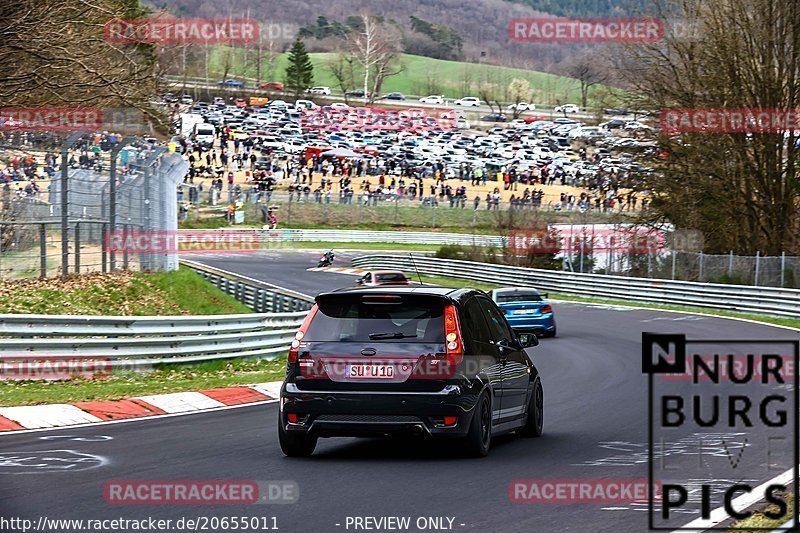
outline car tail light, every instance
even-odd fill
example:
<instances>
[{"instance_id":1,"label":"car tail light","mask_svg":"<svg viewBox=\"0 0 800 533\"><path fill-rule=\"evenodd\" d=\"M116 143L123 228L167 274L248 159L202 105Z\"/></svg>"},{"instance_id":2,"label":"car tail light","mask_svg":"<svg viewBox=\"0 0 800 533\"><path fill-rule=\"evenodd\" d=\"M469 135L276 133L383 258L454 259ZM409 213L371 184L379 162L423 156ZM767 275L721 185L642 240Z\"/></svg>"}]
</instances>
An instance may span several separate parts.
<instances>
[{"instance_id":1,"label":"car tail light","mask_svg":"<svg viewBox=\"0 0 800 533\"><path fill-rule=\"evenodd\" d=\"M444 322L446 349L446 355L449 364L457 364L462 361L464 352L463 343L458 317L457 308L453 305L448 305L444 311Z\"/></svg>"},{"instance_id":2,"label":"car tail light","mask_svg":"<svg viewBox=\"0 0 800 533\"><path fill-rule=\"evenodd\" d=\"M551 306L550 305L546 305L544 306L543 306L540 312L543 314L550 313L554 312L553 311Z\"/></svg>"},{"instance_id":3,"label":"car tail light","mask_svg":"<svg viewBox=\"0 0 800 533\"><path fill-rule=\"evenodd\" d=\"M302 340L314 316L318 310L318 305L314 303L314 305L306 316L304 320L291 343L287 360L290 363L297 362L299 349Z\"/></svg>"},{"instance_id":4,"label":"car tail light","mask_svg":"<svg viewBox=\"0 0 800 533\"><path fill-rule=\"evenodd\" d=\"M444 425L447 426L452 426L456 424L458 420L456 416L445 416L444 419Z\"/></svg>"},{"instance_id":5,"label":"car tail light","mask_svg":"<svg viewBox=\"0 0 800 533\"><path fill-rule=\"evenodd\" d=\"M288 415L287 413L287 418L290 423L297 423L298 421L298 415L294 413L289 413Z\"/></svg>"}]
</instances>

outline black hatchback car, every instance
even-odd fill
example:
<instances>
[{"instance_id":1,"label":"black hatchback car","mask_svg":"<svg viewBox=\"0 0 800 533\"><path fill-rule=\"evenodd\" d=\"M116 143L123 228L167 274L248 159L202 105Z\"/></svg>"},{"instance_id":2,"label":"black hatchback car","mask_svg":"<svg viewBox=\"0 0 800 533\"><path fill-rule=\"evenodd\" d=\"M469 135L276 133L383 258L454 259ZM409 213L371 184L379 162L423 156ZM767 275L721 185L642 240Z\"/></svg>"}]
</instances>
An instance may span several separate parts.
<instances>
[{"instance_id":1,"label":"black hatchback car","mask_svg":"<svg viewBox=\"0 0 800 533\"><path fill-rule=\"evenodd\" d=\"M320 294L296 335L289 352L285 382L280 390L279 439L283 452L289 456L311 456L320 437L413 434L428 437L457 438L468 456L487 456L493 435L513 431L532 438L542 434L543 396L540 375L525 349L538 344L535 334L515 334L499 308L486 294L478 290L423 286L354 288Z\"/></svg>"}]
</instances>

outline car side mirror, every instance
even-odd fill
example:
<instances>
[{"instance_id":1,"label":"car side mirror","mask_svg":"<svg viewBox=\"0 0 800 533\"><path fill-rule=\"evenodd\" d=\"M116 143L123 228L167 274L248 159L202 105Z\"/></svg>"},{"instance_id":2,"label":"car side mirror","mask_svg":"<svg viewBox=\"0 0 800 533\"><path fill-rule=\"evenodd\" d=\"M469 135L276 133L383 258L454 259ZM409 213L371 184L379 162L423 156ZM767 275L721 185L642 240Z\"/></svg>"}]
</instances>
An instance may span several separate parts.
<instances>
[{"instance_id":1,"label":"car side mirror","mask_svg":"<svg viewBox=\"0 0 800 533\"><path fill-rule=\"evenodd\" d=\"M535 333L523 333L518 335L519 342L522 348L526 348L531 347L538 346L539 343L538 338Z\"/></svg>"}]
</instances>

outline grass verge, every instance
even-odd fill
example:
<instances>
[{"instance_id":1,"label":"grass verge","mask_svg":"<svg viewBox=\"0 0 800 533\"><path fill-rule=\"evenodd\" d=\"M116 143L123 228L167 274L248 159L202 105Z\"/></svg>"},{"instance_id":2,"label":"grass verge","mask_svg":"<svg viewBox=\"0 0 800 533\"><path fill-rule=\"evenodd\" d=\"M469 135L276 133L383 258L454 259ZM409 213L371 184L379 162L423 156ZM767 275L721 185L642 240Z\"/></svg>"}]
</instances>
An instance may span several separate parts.
<instances>
[{"instance_id":1,"label":"grass verge","mask_svg":"<svg viewBox=\"0 0 800 533\"><path fill-rule=\"evenodd\" d=\"M251 313L250 309L207 282L201 276L182 266L178 271L159 273L123 272L111 274L88 274L66 278L11 280L0 280L0 313L24 314L115 315L125 316L226 314Z\"/></svg>"},{"instance_id":2,"label":"grass verge","mask_svg":"<svg viewBox=\"0 0 800 533\"><path fill-rule=\"evenodd\" d=\"M776 505L770 505L754 513L753 515L746 519L735 523L731 526L730 531L734 533L744 533L758 528L765 531L769 531L785 524L794 514L794 502L793 494L789 493L784 496L784 499L787 503L788 510L784 518L776 519L770 518L763 513L768 512L776 513L780 511Z\"/></svg>"},{"instance_id":3,"label":"grass verge","mask_svg":"<svg viewBox=\"0 0 800 533\"><path fill-rule=\"evenodd\" d=\"M144 395L190 391L257 383L284 379L286 363L285 356L274 360L242 361L210 361L192 365L166 366L147 373L123 373L97 379L78 379L67 381L9 381L0 385L0 406L30 405L102 400L115 400Z\"/></svg>"}]
</instances>

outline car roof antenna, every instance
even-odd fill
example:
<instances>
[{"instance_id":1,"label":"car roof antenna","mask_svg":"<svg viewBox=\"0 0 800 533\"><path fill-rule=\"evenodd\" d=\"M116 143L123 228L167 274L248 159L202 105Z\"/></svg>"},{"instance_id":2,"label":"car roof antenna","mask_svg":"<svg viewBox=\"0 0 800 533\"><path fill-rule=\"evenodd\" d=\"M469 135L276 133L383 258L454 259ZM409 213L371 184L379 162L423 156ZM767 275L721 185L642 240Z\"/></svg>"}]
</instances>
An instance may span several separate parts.
<instances>
[{"instance_id":1,"label":"car roof antenna","mask_svg":"<svg viewBox=\"0 0 800 533\"><path fill-rule=\"evenodd\" d=\"M418 277L420 284L420 285L424 285L423 281L422 281L420 273L418 270L414 260L411 252L409 252L409 258L410 258L415 271Z\"/></svg>"}]
</instances>

